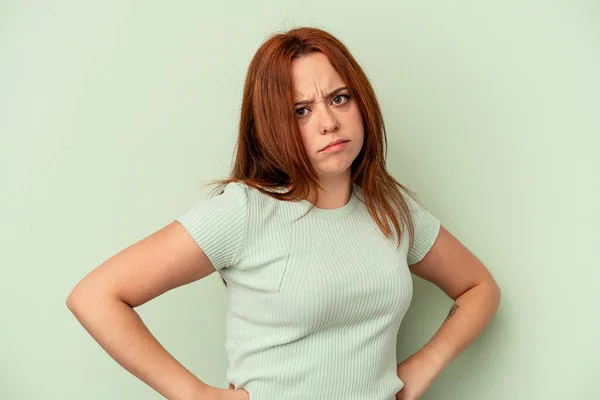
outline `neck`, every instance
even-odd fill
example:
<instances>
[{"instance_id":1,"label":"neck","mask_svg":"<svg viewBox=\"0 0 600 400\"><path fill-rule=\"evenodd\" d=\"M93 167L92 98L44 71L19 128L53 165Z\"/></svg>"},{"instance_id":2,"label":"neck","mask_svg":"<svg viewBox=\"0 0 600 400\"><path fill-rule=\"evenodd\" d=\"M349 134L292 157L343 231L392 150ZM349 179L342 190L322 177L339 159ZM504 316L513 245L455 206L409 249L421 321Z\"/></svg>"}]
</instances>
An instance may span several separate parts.
<instances>
[{"instance_id":1,"label":"neck","mask_svg":"<svg viewBox=\"0 0 600 400\"><path fill-rule=\"evenodd\" d=\"M339 208L347 204L350 199L352 192L352 186L349 174L342 174L344 175L334 177L326 180L322 180L319 182L323 189L324 190L319 190L319 198L317 203L315 205L315 193L310 193L308 200L317 207L323 209L334 209Z\"/></svg>"}]
</instances>

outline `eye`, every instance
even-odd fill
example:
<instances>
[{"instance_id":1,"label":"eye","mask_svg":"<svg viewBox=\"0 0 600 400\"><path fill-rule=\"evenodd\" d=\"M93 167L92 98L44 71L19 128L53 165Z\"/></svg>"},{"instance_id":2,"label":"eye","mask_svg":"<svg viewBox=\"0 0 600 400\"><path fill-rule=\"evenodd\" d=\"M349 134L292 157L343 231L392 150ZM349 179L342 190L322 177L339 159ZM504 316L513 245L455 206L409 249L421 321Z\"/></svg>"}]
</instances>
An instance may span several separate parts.
<instances>
[{"instance_id":1,"label":"eye","mask_svg":"<svg viewBox=\"0 0 600 400\"><path fill-rule=\"evenodd\" d=\"M337 105L339 105L343 104L348 101L348 100L350 96L345 94L341 94L336 96L333 98L333 103Z\"/></svg>"},{"instance_id":2,"label":"eye","mask_svg":"<svg viewBox=\"0 0 600 400\"><path fill-rule=\"evenodd\" d=\"M296 110L296 114L298 117L302 117L306 115L307 111L308 110L304 107L302 108L297 108Z\"/></svg>"}]
</instances>

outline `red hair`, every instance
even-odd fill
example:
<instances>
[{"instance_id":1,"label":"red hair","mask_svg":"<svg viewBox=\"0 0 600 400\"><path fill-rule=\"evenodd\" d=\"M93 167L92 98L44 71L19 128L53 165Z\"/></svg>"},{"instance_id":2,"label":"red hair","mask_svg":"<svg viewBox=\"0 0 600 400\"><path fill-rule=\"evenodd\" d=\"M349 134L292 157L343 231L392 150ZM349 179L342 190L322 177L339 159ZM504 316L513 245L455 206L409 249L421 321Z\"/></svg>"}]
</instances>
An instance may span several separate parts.
<instances>
[{"instance_id":1,"label":"red hair","mask_svg":"<svg viewBox=\"0 0 600 400\"><path fill-rule=\"evenodd\" d=\"M402 195L400 189L412 196L410 190L395 180L386 169L387 138L382 114L374 91L365 73L343 43L330 34L317 28L299 27L283 33L274 34L262 44L250 62L245 82L234 165L230 178L216 181L221 188L229 182L242 182L280 200L291 201L308 196L311 192L318 194L318 178L306 153L301 137L293 99L292 60L316 52L324 54L345 83L358 105L363 121L365 134L363 147L351 166L351 180L361 188L365 202L371 215L386 237L390 237L396 232L399 246L403 231L400 226L404 224L410 233L410 248L413 244L414 228L409 205ZM272 192L268 189L287 187L288 192Z\"/></svg>"}]
</instances>

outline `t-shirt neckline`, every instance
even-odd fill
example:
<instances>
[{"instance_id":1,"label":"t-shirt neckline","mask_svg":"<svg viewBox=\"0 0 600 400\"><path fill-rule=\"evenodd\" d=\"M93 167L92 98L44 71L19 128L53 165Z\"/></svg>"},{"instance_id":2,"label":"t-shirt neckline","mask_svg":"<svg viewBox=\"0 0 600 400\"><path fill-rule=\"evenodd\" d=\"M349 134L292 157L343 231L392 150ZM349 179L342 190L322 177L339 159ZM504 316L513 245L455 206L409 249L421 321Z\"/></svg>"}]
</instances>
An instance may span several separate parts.
<instances>
[{"instance_id":1,"label":"t-shirt neckline","mask_svg":"<svg viewBox=\"0 0 600 400\"><path fill-rule=\"evenodd\" d=\"M313 207L312 203L305 199L298 201L302 204L306 206L307 210L311 207L312 208L309 213L320 218L340 218L351 214L354 210L359 201L359 200L355 192L354 184L353 189L350 198L346 204L340 207L332 209L326 209L320 208L315 206Z\"/></svg>"},{"instance_id":2,"label":"t-shirt neckline","mask_svg":"<svg viewBox=\"0 0 600 400\"><path fill-rule=\"evenodd\" d=\"M320 218L340 218L348 215L352 213L360 201L360 199L357 195L357 191L361 188L353 182L352 186L352 190L350 198L346 204L340 207L332 209L325 209L314 206L314 208L312 203L305 199L295 201L296 204L302 205L307 212L312 207L309 214ZM282 186L274 190L280 192L284 192L288 189Z\"/></svg>"}]
</instances>

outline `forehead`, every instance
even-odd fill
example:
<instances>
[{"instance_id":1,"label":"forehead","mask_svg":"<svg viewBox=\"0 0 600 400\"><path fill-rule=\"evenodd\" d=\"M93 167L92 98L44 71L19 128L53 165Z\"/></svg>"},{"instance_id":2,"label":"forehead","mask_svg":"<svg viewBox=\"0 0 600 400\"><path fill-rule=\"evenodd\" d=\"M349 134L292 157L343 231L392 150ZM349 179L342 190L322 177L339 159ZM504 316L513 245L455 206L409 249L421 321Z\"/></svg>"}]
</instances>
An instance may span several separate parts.
<instances>
[{"instance_id":1,"label":"forehead","mask_svg":"<svg viewBox=\"0 0 600 400\"><path fill-rule=\"evenodd\" d=\"M325 55L321 53L316 52L296 59L292 62L292 74L294 93L296 97L310 96L319 93L326 93L341 86L344 86L344 82Z\"/></svg>"}]
</instances>

